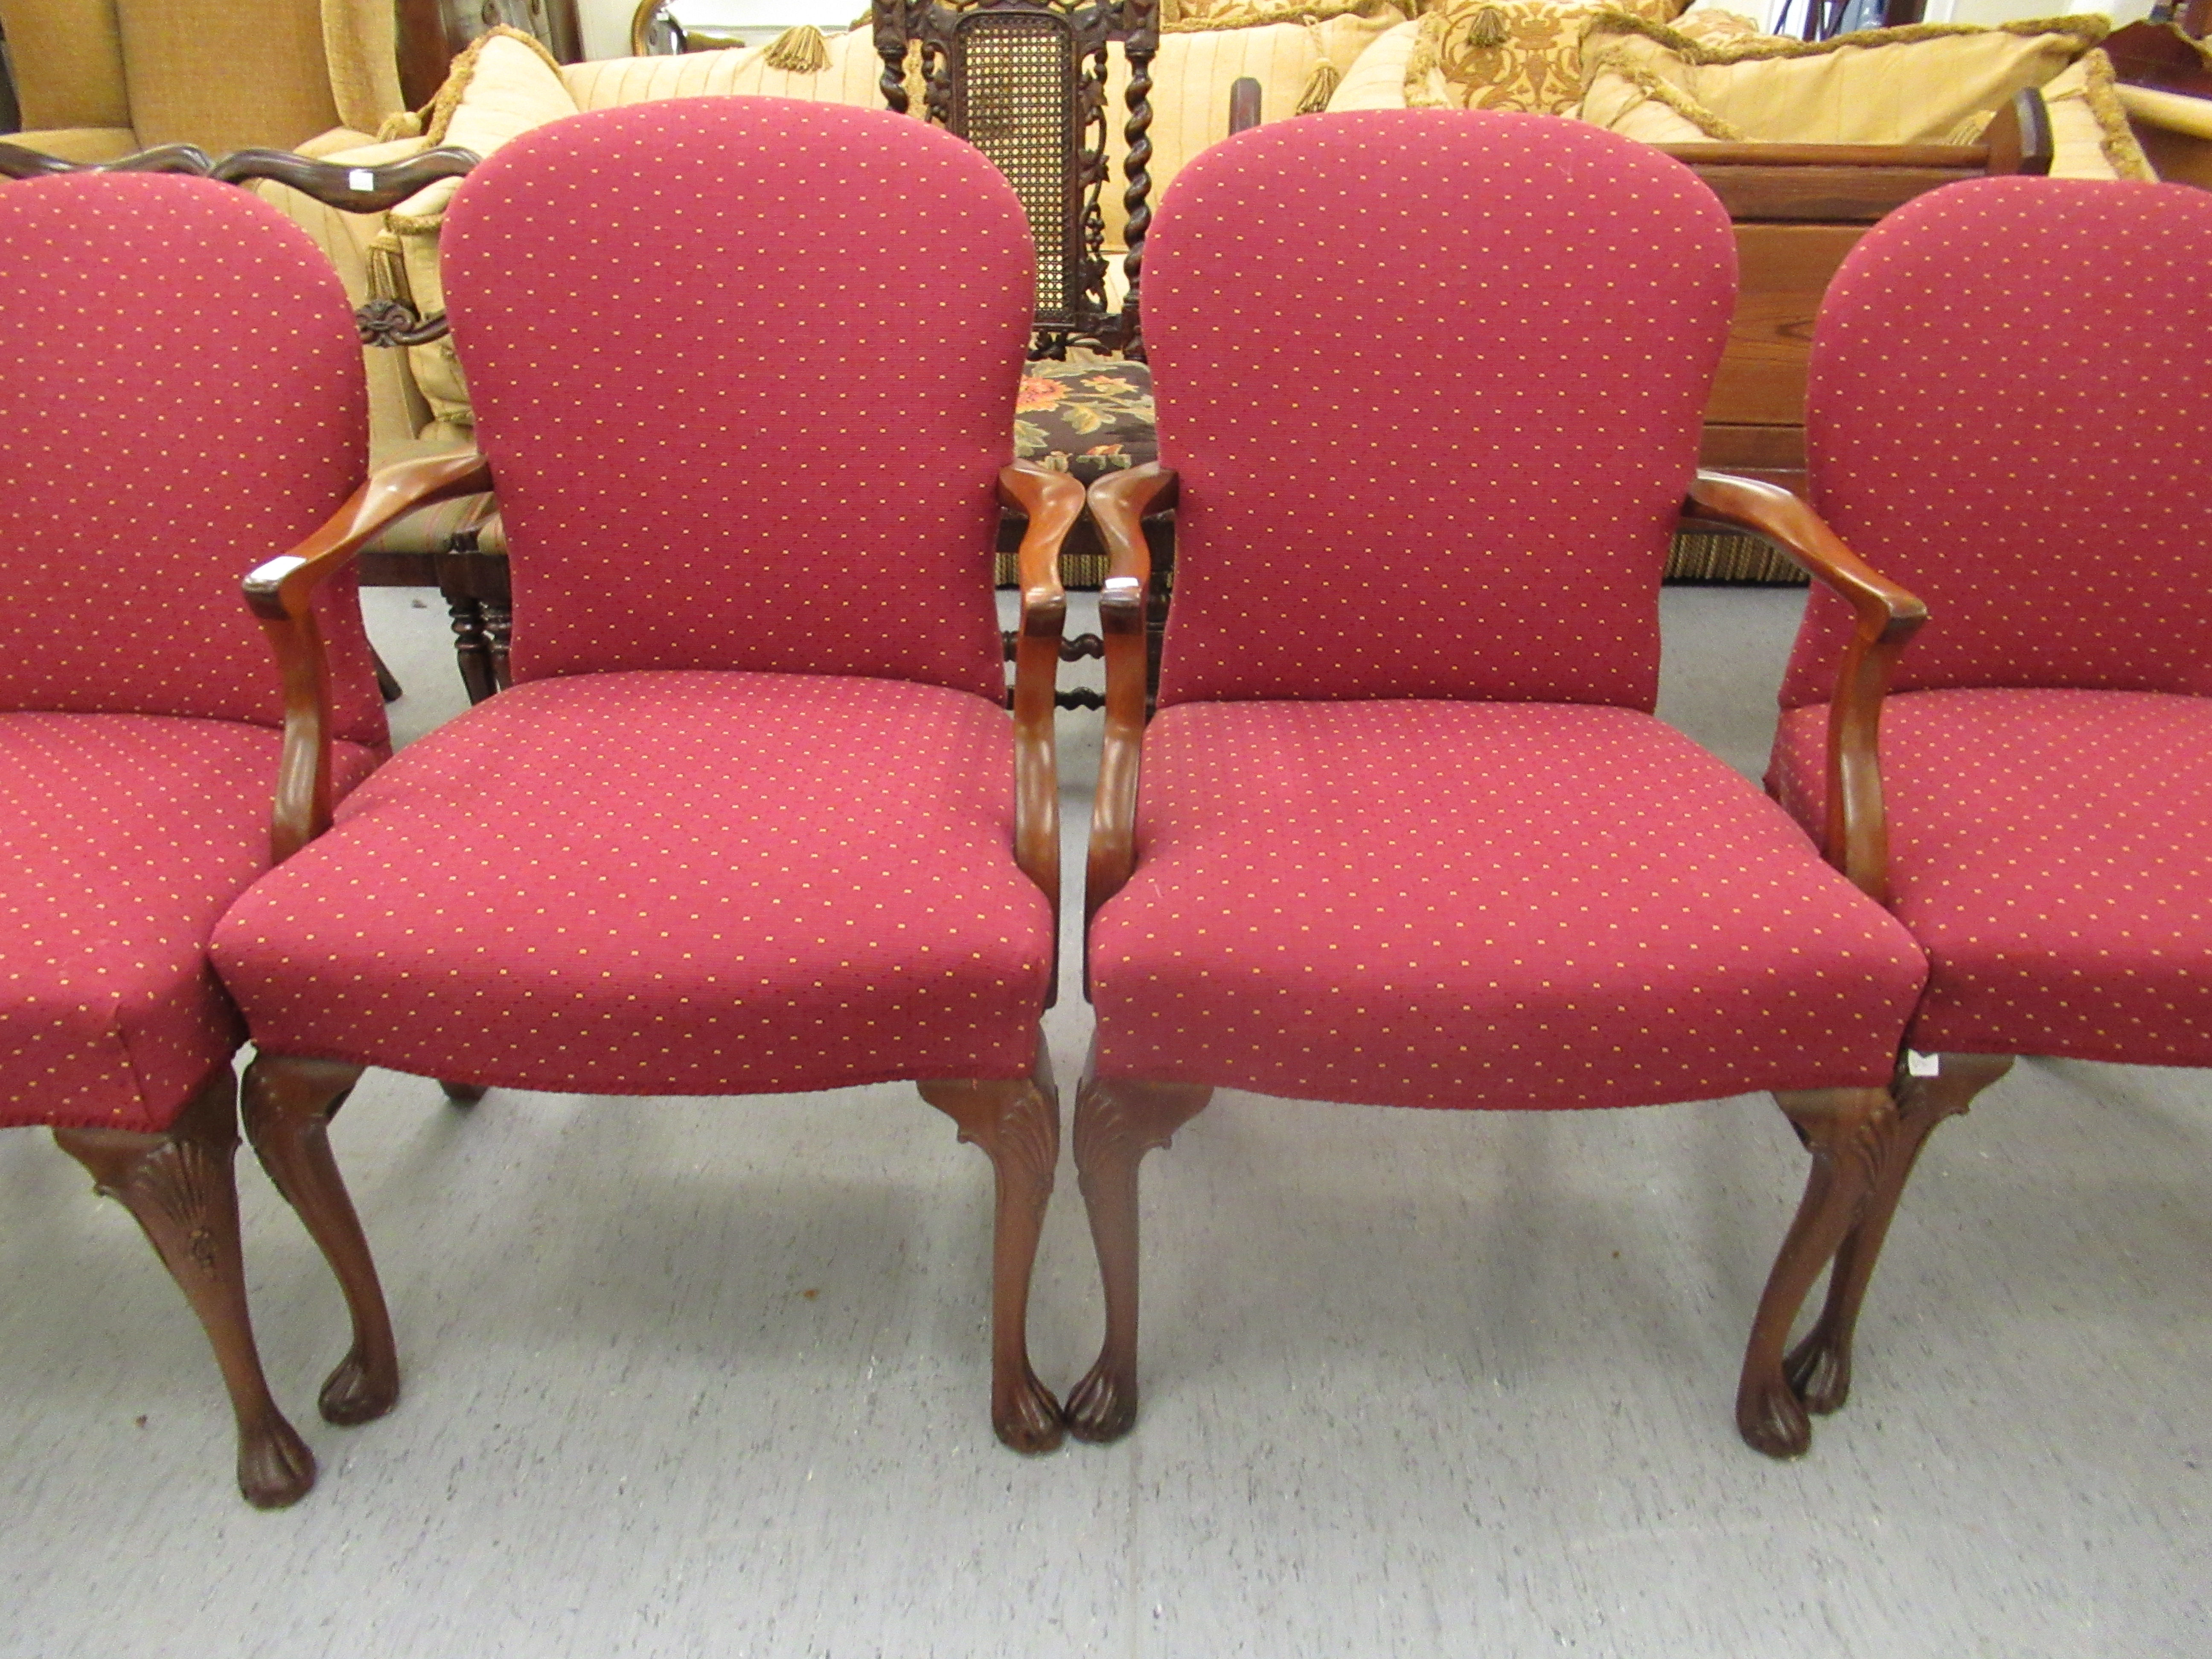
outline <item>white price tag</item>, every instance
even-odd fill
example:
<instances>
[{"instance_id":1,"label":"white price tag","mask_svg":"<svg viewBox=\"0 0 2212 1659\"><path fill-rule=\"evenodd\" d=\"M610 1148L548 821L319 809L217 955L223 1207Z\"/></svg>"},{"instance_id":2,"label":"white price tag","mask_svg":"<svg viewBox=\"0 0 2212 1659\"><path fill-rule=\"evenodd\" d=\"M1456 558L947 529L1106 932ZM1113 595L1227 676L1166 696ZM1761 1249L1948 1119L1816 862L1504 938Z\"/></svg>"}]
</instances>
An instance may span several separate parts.
<instances>
[{"instance_id":1,"label":"white price tag","mask_svg":"<svg viewBox=\"0 0 2212 1659\"><path fill-rule=\"evenodd\" d=\"M1926 1054L1909 1049L1905 1051L1906 1068L1909 1075L1915 1077L1933 1077L1940 1074L1941 1062L1940 1054Z\"/></svg>"},{"instance_id":2,"label":"white price tag","mask_svg":"<svg viewBox=\"0 0 2212 1659\"><path fill-rule=\"evenodd\" d=\"M348 179L348 187L355 191L366 192L374 189L374 173L367 168L355 168L349 171Z\"/></svg>"}]
</instances>

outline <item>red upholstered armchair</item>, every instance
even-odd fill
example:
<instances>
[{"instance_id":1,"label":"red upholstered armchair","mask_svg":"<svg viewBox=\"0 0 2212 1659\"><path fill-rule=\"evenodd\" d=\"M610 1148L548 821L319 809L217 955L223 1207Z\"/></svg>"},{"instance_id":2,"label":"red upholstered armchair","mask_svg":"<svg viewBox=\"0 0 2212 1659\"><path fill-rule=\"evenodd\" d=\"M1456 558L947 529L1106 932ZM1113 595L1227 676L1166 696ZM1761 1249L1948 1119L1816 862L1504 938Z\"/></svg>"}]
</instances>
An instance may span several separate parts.
<instances>
[{"instance_id":1,"label":"red upholstered armchair","mask_svg":"<svg viewBox=\"0 0 2212 1659\"><path fill-rule=\"evenodd\" d=\"M1844 1402L1855 1318L1900 1193L1926 1136L2008 1070L2017 1054L2195 1066L2212 1065L2212 512L2205 459L2212 387L2197 325L2212 250L2212 198L2184 185L2002 179L1947 188L1908 205L1853 250L1820 310L1813 345L1807 431L1814 504L1849 544L1926 597L1932 620L1900 660L1878 720L1887 839L1855 872L1927 950L1931 971L1898 1085L1900 1120L1881 1145L1878 1186L1843 1253L1820 1325L1792 1365L1815 1409ZM1768 783L1785 807L1836 848L1834 799L1819 756L1848 620L1817 592L1809 604L1786 679Z\"/></svg>"},{"instance_id":2,"label":"red upholstered armchair","mask_svg":"<svg viewBox=\"0 0 2212 1659\"><path fill-rule=\"evenodd\" d=\"M1913 941L1741 777L1655 718L1660 575L1694 466L1700 418L1735 293L1728 215L1692 173L1650 149L1571 122L1476 112L1394 110L1267 126L1210 150L1178 179L1147 246L1146 326L1158 398L1163 464L1096 483L1091 499L1107 543L1108 729L1089 864L1088 979L1098 1029L1074 1120L1076 1158L1106 1284L1105 1346L1067 1407L1073 1433L1104 1440L1128 1427L1136 1406L1137 1164L1222 1087L1379 1105L1495 1109L1620 1107L1772 1090L1814 1155L1810 1182L1760 1302L1742 1370L1737 1420L1750 1443L1777 1455L1803 1450L1810 1430L1781 1367L1789 1323L1864 1195L1863 1147L1888 1121L1893 1058L1925 972ZM1782 492L1716 478L1697 488L1706 511L1778 532L1887 628L1912 605L1788 521ZM1143 720L1144 512L1175 501L1179 570L1154 720ZM1346 331L1279 336L1273 319L1351 283L1368 300ZM1277 459L1281 432L1310 434L1310 463L1287 482Z\"/></svg>"},{"instance_id":3,"label":"red upholstered armchair","mask_svg":"<svg viewBox=\"0 0 2212 1659\"><path fill-rule=\"evenodd\" d=\"M625 1096L806 1091L909 1078L994 1160L998 1182L993 1416L1001 1438L1027 1451L1058 1443L1059 1405L1030 1371L1023 1334L1030 1273L1058 1144L1058 1105L1037 1024L1053 985L1058 860L1051 702L1063 603L1054 560L1082 499L1073 481L1012 466L1006 421L1029 334L1033 258L1014 193L985 156L946 134L884 112L763 99L691 99L627 106L554 123L516 141L471 174L453 204L444 242L447 306L475 397L481 456L449 463L501 496L514 568L513 685L411 747L337 811L334 827L230 911L213 949L261 1050L245 1086L264 1110L312 1130L370 1064L441 1079L463 1100L492 1085ZM1000 498L1028 513L1016 708L1010 722L990 576ZM259 604L295 620L331 557L262 573ZM885 445L882 374L902 364L902 429Z\"/></svg>"},{"instance_id":4,"label":"red upholstered armchair","mask_svg":"<svg viewBox=\"0 0 2212 1659\"><path fill-rule=\"evenodd\" d=\"M332 584L315 614L327 647L320 731L290 722L264 645L236 597L242 569L308 535L347 497L366 432L365 397L349 304L313 242L274 210L229 185L195 178L66 176L0 187L0 1125L43 1125L131 1211L187 1296L216 1348L238 1421L240 1489L263 1507L292 1503L313 1485L314 1459L270 1399L255 1351L241 1277L233 1160L238 1136L234 1055L245 1029L204 957L210 932L231 901L297 841L299 796L280 805L272 848L270 804L282 765L301 781L318 745L325 800L366 776L387 750L384 715L350 584ZM316 1160L262 1149L281 1187L310 1216L344 1206ZM364 1421L390 1404L391 1390L349 1359L323 1395L332 1421Z\"/></svg>"}]
</instances>

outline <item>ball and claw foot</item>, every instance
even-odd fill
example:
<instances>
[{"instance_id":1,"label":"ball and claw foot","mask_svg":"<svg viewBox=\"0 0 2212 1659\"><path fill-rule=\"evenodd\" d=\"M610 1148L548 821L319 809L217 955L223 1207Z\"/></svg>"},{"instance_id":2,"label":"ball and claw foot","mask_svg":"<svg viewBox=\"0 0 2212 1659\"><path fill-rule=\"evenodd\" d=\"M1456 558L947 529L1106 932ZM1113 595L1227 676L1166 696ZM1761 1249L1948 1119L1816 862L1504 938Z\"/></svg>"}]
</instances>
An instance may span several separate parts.
<instances>
[{"instance_id":1,"label":"ball and claw foot","mask_svg":"<svg viewBox=\"0 0 2212 1659\"><path fill-rule=\"evenodd\" d=\"M1103 1365L1094 1365L1070 1395L1066 1411L1068 1431L1078 1439L1089 1443L1108 1443L1122 1437L1133 1425L1137 1414L1137 1394L1133 1382L1125 1382Z\"/></svg>"},{"instance_id":2,"label":"ball and claw foot","mask_svg":"<svg viewBox=\"0 0 2212 1659\"><path fill-rule=\"evenodd\" d=\"M1039 1455L1054 1450L1062 1442L1064 1425L1060 1402L1034 1374L1027 1374L1010 1401L994 1412L994 1428L1000 1441L1012 1449L1027 1455Z\"/></svg>"},{"instance_id":3,"label":"ball and claw foot","mask_svg":"<svg viewBox=\"0 0 2212 1659\"><path fill-rule=\"evenodd\" d=\"M241 1494L256 1509L270 1510L287 1508L305 1496L314 1486L318 1469L312 1451L288 1422L280 1414L262 1425L258 1432L240 1438L236 1475Z\"/></svg>"},{"instance_id":4,"label":"ball and claw foot","mask_svg":"<svg viewBox=\"0 0 2212 1659\"><path fill-rule=\"evenodd\" d=\"M395 1372L379 1376L358 1350L350 1352L329 1376L320 1393L319 1406L323 1419L334 1425L354 1426L376 1419L389 1412L399 1398L399 1380Z\"/></svg>"},{"instance_id":5,"label":"ball and claw foot","mask_svg":"<svg viewBox=\"0 0 2212 1659\"><path fill-rule=\"evenodd\" d=\"M1832 1341L1825 1325L1818 1325L1788 1357L1784 1366L1789 1384L1808 1413L1825 1415L1839 1410L1848 1400L1851 1379L1851 1363L1848 1347Z\"/></svg>"},{"instance_id":6,"label":"ball and claw foot","mask_svg":"<svg viewBox=\"0 0 2212 1659\"><path fill-rule=\"evenodd\" d=\"M1741 1437L1753 1449L1780 1461L1802 1456L1810 1448L1812 1431L1806 1405L1778 1373L1769 1386L1747 1390L1738 1400L1736 1419Z\"/></svg>"}]
</instances>

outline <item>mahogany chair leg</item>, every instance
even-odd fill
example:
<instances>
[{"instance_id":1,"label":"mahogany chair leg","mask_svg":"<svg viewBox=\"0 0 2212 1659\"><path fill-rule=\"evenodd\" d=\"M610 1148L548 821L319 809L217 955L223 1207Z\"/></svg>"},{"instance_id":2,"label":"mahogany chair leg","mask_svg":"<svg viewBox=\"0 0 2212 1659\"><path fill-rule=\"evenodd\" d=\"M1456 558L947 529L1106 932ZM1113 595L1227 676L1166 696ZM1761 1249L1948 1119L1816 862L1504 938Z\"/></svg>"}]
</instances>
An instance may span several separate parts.
<instances>
[{"instance_id":1,"label":"mahogany chair leg","mask_svg":"<svg viewBox=\"0 0 2212 1659\"><path fill-rule=\"evenodd\" d=\"M447 594L458 665L471 705L483 702L495 692L489 639L485 629L483 606L472 595Z\"/></svg>"},{"instance_id":2,"label":"mahogany chair leg","mask_svg":"<svg viewBox=\"0 0 2212 1659\"><path fill-rule=\"evenodd\" d=\"M370 1251L327 1140L328 1125L365 1068L344 1062L300 1059L263 1053L250 1065L244 1077L243 1112L247 1134L272 1182L295 1210L337 1279L349 1306L353 1328L351 1351L326 1379L319 1401L321 1414L332 1424L349 1425L369 1421L388 1412L399 1396L400 1377L389 1316Z\"/></svg>"},{"instance_id":3,"label":"mahogany chair leg","mask_svg":"<svg viewBox=\"0 0 2212 1659\"><path fill-rule=\"evenodd\" d=\"M404 688L381 657L372 646L371 653L374 668L381 698L386 704L394 702L404 696Z\"/></svg>"},{"instance_id":4,"label":"mahogany chair leg","mask_svg":"<svg viewBox=\"0 0 2212 1659\"><path fill-rule=\"evenodd\" d=\"M316 1461L270 1395L252 1334L243 1276L234 1162L238 1139L235 1080L227 1060L204 1083L165 1134L92 1128L55 1128L54 1139L92 1173L98 1191L119 1201L131 1212L188 1300L211 1343L228 1390L238 1428L237 1478L241 1494L258 1509L287 1507L304 1496L315 1483Z\"/></svg>"},{"instance_id":5,"label":"mahogany chair leg","mask_svg":"<svg viewBox=\"0 0 2212 1659\"><path fill-rule=\"evenodd\" d=\"M472 1105L481 1101L488 1091L487 1086L453 1081L441 1081L441 1088L449 1101L458 1105Z\"/></svg>"},{"instance_id":6,"label":"mahogany chair leg","mask_svg":"<svg viewBox=\"0 0 2212 1659\"><path fill-rule=\"evenodd\" d=\"M994 1161L996 1193L994 1254L992 1419L1000 1440L1022 1453L1046 1453L1060 1445L1064 1430L1060 1402L1033 1371L1027 1346L1026 1322L1033 1267L1059 1151L1059 1097L1042 1040L1032 1077L1015 1079L924 1080L916 1085L925 1100L955 1120L961 1140L979 1146Z\"/></svg>"},{"instance_id":7,"label":"mahogany chair leg","mask_svg":"<svg viewBox=\"0 0 2212 1659\"><path fill-rule=\"evenodd\" d=\"M1875 1175L1857 1222L1837 1251L1823 1311L1814 1327L1787 1358L1784 1370L1793 1390L1812 1413L1832 1413L1845 1402L1850 1390L1853 1336L1864 1295L1906 1182L1929 1137L1946 1118L1966 1112L1974 1099L2012 1068L2010 1056L1948 1054L1938 1056L1939 1073L1927 1078L1900 1073L1893 1089L1898 1109L1893 1129L1881 1146Z\"/></svg>"},{"instance_id":8,"label":"mahogany chair leg","mask_svg":"<svg viewBox=\"0 0 2212 1659\"><path fill-rule=\"evenodd\" d=\"M512 620L511 603L503 597L486 599L483 605L484 629L488 641L490 672L495 690L506 690L511 684L510 664Z\"/></svg>"},{"instance_id":9,"label":"mahogany chair leg","mask_svg":"<svg viewBox=\"0 0 2212 1659\"><path fill-rule=\"evenodd\" d=\"M1813 1285L1859 1218L1872 1189L1883 1146L1894 1133L1896 1107L1889 1091L1879 1087L1777 1092L1775 1097L1813 1156L1806 1190L1762 1294L1745 1357L1736 1404L1737 1425L1747 1443L1772 1457L1799 1456L1810 1447L1811 1428L1807 1409L1784 1375L1784 1352L1791 1326Z\"/></svg>"},{"instance_id":10,"label":"mahogany chair leg","mask_svg":"<svg viewBox=\"0 0 2212 1659\"><path fill-rule=\"evenodd\" d=\"M1176 1132L1206 1106L1213 1091L1207 1085L1086 1076L1079 1088L1073 1124L1075 1159L1101 1270L1105 1306L1105 1334L1097 1359L1069 1397L1066 1415L1069 1431L1080 1440L1101 1444L1119 1438L1134 1424L1138 1408L1137 1352L1139 1328L1139 1166L1147 1152L1168 1146Z\"/></svg>"}]
</instances>

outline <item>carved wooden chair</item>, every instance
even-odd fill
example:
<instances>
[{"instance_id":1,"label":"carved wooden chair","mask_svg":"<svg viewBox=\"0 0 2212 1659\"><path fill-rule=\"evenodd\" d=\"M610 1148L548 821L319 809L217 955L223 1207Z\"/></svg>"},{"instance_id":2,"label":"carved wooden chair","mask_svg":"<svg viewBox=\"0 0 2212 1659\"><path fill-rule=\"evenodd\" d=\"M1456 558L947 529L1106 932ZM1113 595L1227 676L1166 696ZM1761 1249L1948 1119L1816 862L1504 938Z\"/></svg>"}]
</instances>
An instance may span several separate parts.
<instances>
[{"instance_id":1,"label":"carved wooden chair","mask_svg":"<svg viewBox=\"0 0 2212 1659\"><path fill-rule=\"evenodd\" d=\"M366 431L364 387L343 293L313 242L267 205L200 179L61 176L0 185L0 284L10 308L0 345L0 933L9 972L0 996L0 1125L45 1125L136 1218L193 1306L215 1348L238 1423L238 1484L257 1506L286 1505L313 1486L315 1460L269 1395L252 1334L241 1273L233 1164L238 1109L232 1059L245 1028L204 959L216 918L254 878L297 846L307 750L320 743L314 786L325 806L376 767L388 738L350 583L327 587L312 620L326 643L322 723L311 735L296 700L288 704L235 586L246 567L313 532L355 484ZM265 1115L247 1124L276 1182L319 1232L349 1219L320 1141L270 1134ZM356 1349L323 1389L322 1413L335 1423L364 1422L391 1406L398 1379Z\"/></svg>"},{"instance_id":2,"label":"carved wooden chair","mask_svg":"<svg viewBox=\"0 0 2212 1659\"><path fill-rule=\"evenodd\" d=\"M1853 848L1838 821L1853 805L1820 762L1838 655L1856 673L1852 623L1826 595L1812 596L1785 683L1769 787L1863 889L1887 902L1929 953L1931 973L1897 1085L1901 1115L1880 1143L1877 1187L1842 1251L1821 1320L1790 1361L1792 1378L1814 1411L1844 1403L1858 1308L1903 1187L1927 1136L2027 1054L2172 1066L2212 1063L2212 516L2203 459L2212 392L2194 322L2212 252L2212 198L2179 184L1991 180L1943 191L1901 209L1858 245L1830 289L1814 336L1807 420L1813 501L1838 534L1926 596L1934 619L1896 665L1891 693L1862 715L1870 736L1876 718L1888 837Z\"/></svg>"},{"instance_id":3,"label":"carved wooden chair","mask_svg":"<svg viewBox=\"0 0 2212 1659\"><path fill-rule=\"evenodd\" d=\"M326 835L229 912L213 952L260 1049L245 1084L253 1107L313 1137L368 1064L439 1078L459 1100L495 1085L627 1096L800 1091L909 1079L994 1159L998 1185L992 1417L1009 1445L1042 1451L1061 1436L1058 1404L1029 1368L1024 1331L1030 1273L1058 1143L1058 1105L1037 1024L1053 985L1059 859L1051 687L1064 604L1054 556L1082 501L1073 481L1011 466L1006 411L1028 339L1031 257L1012 192L974 149L887 112L766 99L695 99L581 114L519 138L463 183L446 230L444 289L475 397L481 453L391 468L374 486L392 508L424 490L499 488L514 572L514 685L411 747L348 802ZM1003 707L989 544L1001 498L1028 512L1019 687L1012 723ZM340 569L362 538L352 531L259 574L251 591L275 629L300 629L316 582ZM921 312L937 319L932 351L908 360L908 423L886 470L879 380ZM297 685L317 685L312 635L285 632ZM726 323L734 293L758 320L737 343Z\"/></svg>"},{"instance_id":4,"label":"carved wooden chair","mask_svg":"<svg viewBox=\"0 0 2212 1659\"><path fill-rule=\"evenodd\" d=\"M1048 0L986 0L965 7L939 0L873 0L872 20L886 106L904 113L911 106L904 76L910 46L919 46L926 118L975 144L1005 173L1021 200L1036 256L1036 356L1064 358L1072 344L1113 349L1134 341L1135 300L1119 313L1108 301L1101 197L1110 183L1106 156L1108 33L1130 13L1125 45L1134 77L1129 94L1128 135L1133 145L1125 186L1132 216L1148 221L1148 83L1143 72L1158 47L1152 0L1098 0L1064 6ZM1137 266L1144 226L1132 226L1130 270Z\"/></svg>"},{"instance_id":5,"label":"carved wooden chair","mask_svg":"<svg viewBox=\"0 0 2212 1659\"><path fill-rule=\"evenodd\" d=\"M1893 1114L1887 1081L1926 968L1911 939L1735 773L1654 718L1660 576L1686 485L1705 513L1781 538L1881 632L1911 625L1916 605L1817 535L1787 493L1752 481L1693 477L1700 415L1735 297L1728 215L1692 173L1655 151L1569 121L1466 112L1379 111L1262 127L1206 153L1182 174L1150 241L1146 325L1159 397L1162 464L1094 484L1090 501L1108 544L1106 731L1089 860L1087 978L1098 1024L1074 1120L1075 1156L1105 1281L1107 1333L1097 1363L1067 1402L1071 1432L1108 1440L1136 1413L1138 1164L1223 1086L1370 1104L1496 1109L1625 1106L1771 1091L1814 1154L1811 1180L1759 1303L1738 1390L1740 1431L1771 1455L1803 1451L1810 1425L1781 1368L1790 1321L1863 1200L1866 1146ZM1177 500L1180 574L1154 721L1145 724L1145 510ZM1274 322L1355 261L1376 301L1347 330L1282 335ZM1294 479L1274 463L1281 430L1327 435Z\"/></svg>"}]
</instances>

